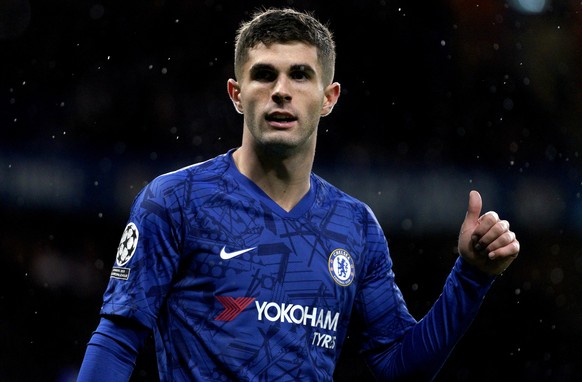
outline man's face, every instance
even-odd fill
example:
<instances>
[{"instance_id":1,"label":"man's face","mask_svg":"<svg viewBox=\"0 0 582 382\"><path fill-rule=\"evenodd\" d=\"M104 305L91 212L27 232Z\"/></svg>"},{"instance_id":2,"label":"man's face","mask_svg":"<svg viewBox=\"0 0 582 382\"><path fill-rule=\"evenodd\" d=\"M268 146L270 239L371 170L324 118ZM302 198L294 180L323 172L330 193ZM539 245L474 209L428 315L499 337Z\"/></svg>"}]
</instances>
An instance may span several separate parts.
<instances>
[{"instance_id":1,"label":"man's face","mask_svg":"<svg viewBox=\"0 0 582 382\"><path fill-rule=\"evenodd\" d=\"M243 66L243 76L237 82L229 80L229 93L238 111L244 114L244 127L243 140L251 138L255 144L267 147L278 152L289 154L315 149L316 133L320 117L331 112L339 94L339 83L325 86L322 79L322 69L318 61L316 48L303 43L291 43L287 44L274 44L267 46L260 44L249 51L248 60Z\"/></svg>"}]
</instances>

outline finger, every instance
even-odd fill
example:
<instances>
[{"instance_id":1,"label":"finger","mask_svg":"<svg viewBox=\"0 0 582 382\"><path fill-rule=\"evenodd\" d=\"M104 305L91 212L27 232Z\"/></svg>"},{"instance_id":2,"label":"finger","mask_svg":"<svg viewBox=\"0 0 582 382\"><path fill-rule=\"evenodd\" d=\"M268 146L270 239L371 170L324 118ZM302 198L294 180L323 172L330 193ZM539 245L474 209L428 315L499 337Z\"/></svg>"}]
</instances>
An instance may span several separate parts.
<instances>
[{"instance_id":1,"label":"finger","mask_svg":"<svg viewBox=\"0 0 582 382\"><path fill-rule=\"evenodd\" d=\"M497 213L493 211L489 211L481 216L478 220L478 224L473 233L473 239L476 243L478 241L483 246L485 246L493 240L492 238L493 234L490 234L489 240L484 240L484 236L500 221L499 217Z\"/></svg>"},{"instance_id":2,"label":"finger","mask_svg":"<svg viewBox=\"0 0 582 382\"><path fill-rule=\"evenodd\" d=\"M469 201L468 205L467 212L464 223L466 222L470 222L472 223L477 221L481 212L482 206L482 198L478 191L472 190L469 195Z\"/></svg>"},{"instance_id":3,"label":"finger","mask_svg":"<svg viewBox=\"0 0 582 382\"><path fill-rule=\"evenodd\" d=\"M482 248L489 247L491 243L492 243L505 233L509 231L509 222L505 220L494 221L498 218L495 213L488 213L488 218L482 220L480 225L475 231L474 235L478 236L477 245Z\"/></svg>"},{"instance_id":4,"label":"finger","mask_svg":"<svg viewBox=\"0 0 582 382\"><path fill-rule=\"evenodd\" d=\"M507 231L500 235L496 238L489 244L485 248L488 253L495 251L500 248L502 248L508 245L517 239L515 233L511 231Z\"/></svg>"},{"instance_id":5,"label":"finger","mask_svg":"<svg viewBox=\"0 0 582 382\"><path fill-rule=\"evenodd\" d=\"M490 259L494 259L506 257L511 257L515 258L519 255L520 245L519 240L515 239L508 244L489 253L488 256Z\"/></svg>"}]
</instances>

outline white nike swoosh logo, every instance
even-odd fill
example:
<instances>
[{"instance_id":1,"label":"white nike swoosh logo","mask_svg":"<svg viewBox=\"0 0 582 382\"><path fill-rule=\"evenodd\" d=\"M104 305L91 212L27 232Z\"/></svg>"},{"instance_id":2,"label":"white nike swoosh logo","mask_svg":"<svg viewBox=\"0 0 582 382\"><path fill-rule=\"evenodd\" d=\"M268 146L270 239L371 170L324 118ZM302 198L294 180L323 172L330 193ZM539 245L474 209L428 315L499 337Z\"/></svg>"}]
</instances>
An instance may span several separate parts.
<instances>
[{"instance_id":1,"label":"white nike swoosh logo","mask_svg":"<svg viewBox=\"0 0 582 382\"><path fill-rule=\"evenodd\" d=\"M221 258L225 260L231 259L245 253L255 249L256 247L249 248L232 252L227 252L226 250L226 246L225 246L221 249L220 256Z\"/></svg>"}]
</instances>

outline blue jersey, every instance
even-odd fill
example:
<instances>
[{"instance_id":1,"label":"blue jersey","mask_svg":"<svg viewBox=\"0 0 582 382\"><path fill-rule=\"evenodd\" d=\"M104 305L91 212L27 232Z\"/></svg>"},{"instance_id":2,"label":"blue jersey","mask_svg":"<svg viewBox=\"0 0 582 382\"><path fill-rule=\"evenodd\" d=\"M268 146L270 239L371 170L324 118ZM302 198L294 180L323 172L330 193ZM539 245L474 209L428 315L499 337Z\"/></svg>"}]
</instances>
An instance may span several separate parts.
<instances>
[{"instance_id":1,"label":"blue jersey","mask_svg":"<svg viewBox=\"0 0 582 382\"><path fill-rule=\"evenodd\" d=\"M358 324L357 332L363 351L391 349L417 322L409 313L394 279L387 242L378 221L366 205L312 174L310 190L290 212L285 211L236 168L230 152L213 159L157 177L138 194L133 205L128 224L121 239L101 313L105 315L119 315L134 319L153 330L161 381L330 381L351 319ZM486 288L479 286L467 309L474 312ZM455 296L452 304L463 305L463 297ZM431 324L440 325L438 313ZM452 335L448 329L436 337Z\"/></svg>"}]
</instances>

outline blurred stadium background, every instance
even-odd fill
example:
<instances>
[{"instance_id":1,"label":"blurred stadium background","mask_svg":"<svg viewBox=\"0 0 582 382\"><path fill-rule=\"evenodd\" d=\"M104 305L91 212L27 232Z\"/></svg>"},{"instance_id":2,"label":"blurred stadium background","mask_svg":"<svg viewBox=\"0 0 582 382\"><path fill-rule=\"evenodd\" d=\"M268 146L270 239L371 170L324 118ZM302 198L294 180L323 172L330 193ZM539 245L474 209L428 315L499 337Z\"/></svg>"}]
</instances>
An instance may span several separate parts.
<instances>
[{"instance_id":1,"label":"blurred stadium background","mask_svg":"<svg viewBox=\"0 0 582 382\"><path fill-rule=\"evenodd\" d=\"M234 112L226 93L226 80L232 76L233 37L239 21L260 5L286 5L312 10L335 31L338 47L337 79L342 85L342 96L332 115L321 121L315 171L373 207L389 238L397 278L412 311L419 319L434 301L453 262L457 231L464 215L469 189L481 191L485 210L494 209L510 221L522 244L521 256L495 284L475 322L439 375L437 381L582 381L582 17L581 1L521 0L479 2L455 0L427 2L382 1L215 1L3 0L0 4L0 301L0 381L74 382L88 339L96 325L102 296L133 196L156 175L219 154L239 144L242 118ZM337 381L368 380L368 373L348 343L335 376ZM157 381L152 344L148 343L138 362L132 381Z\"/></svg>"}]
</instances>

